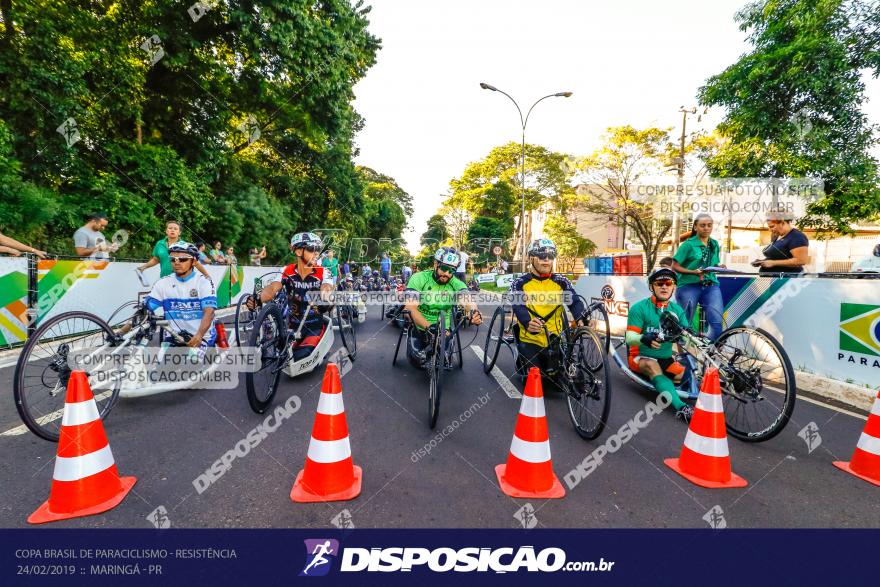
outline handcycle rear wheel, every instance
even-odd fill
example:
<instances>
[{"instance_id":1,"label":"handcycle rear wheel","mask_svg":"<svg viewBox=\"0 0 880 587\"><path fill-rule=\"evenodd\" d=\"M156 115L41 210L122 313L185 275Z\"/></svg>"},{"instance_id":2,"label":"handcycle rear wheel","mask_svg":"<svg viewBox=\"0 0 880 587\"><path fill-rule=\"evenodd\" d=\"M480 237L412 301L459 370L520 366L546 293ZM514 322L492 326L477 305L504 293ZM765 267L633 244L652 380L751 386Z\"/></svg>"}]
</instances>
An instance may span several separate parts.
<instances>
[{"instance_id":1,"label":"handcycle rear wheel","mask_svg":"<svg viewBox=\"0 0 880 587\"><path fill-rule=\"evenodd\" d=\"M495 309L487 331L487 336L484 345L483 367L484 373L490 373L497 362L498 355L503 344L503 338L505 330L506 314L503 307L500 306Z\"/></svg>"},{"instance_id":2,"label":"handcycle rear wheel","mask_svg":"<svg viewBox=\"0 0 880 587\"><path fill-rule=\"evenodd\" d=\"M566 393L569 415L576 432L583 438L589 440L597 438L605 428L610 410L611 384L607 354L603 351L602 340L591 328L579 327L572 333L565 367L570 371L564 375L568 382ZM600 369L593 369L596 363L601 363Z\"/></svg>"},{"instance_id":3,"label":"handcycle rear wheel","mask_svg":"<svg viewBox=\"0 0 880 587\"><path fill-rule=\"evenodd\" d=\"M253 411L260 414L264 413L272 402L278 388L281 372L289 357L284 347L287 339L287 332L281 309L272 301L263 306L256 318L254 327L251 331L248 344L252 347L260 350L260 370L246 374L246 388L249 404Z\"/></svg>"},{"instance_id":4,"label":"handcycle rear wheel","mask_svg":"<svg viewBox=\"0 0 880 587\"><path fill-rule=\"evenodd\" d=\"M609 317L604 304L596 304L591 308L590 312L587 316L587 324L597 335L604 350L605 355L609 355L611 341ZM602 365L598 363L589 367L595 371L602 368Z\"/></svg>"},{"instance_id":5,"label":"handcycle rear wheel","mask_svg":"<svg viewBox=\"0 0 880 587\"><path fill-rule=\"evenodd\" d=\"M722 356L719 372L724 400L725 420L728 432L734 437L747 442L759 442L769 440L781 432L787 424L793 411L796 398L796 381L791 363L781 344L771 335L763 330L744 327L735 327L722 332L715 344Z\"/></svg>"},{"instance_id":6,"label":"handcycle rear wheel","mask_svg":"<svg viewBox=\"0 0 880 587\"><path fill-rule=\"evenodd\" d=\"M68 362L69 353L73 351L96 350L106 345L113 333L109 325L98 316L85 312L73 311L63 313L44 321L28 339L19 356L13 378L13 393L17 410L27 428L39 437L52 442L58 442L67 392L67 385L73 368ZM117 378L108 390L94 389L95 400L101 420L106 418L118 398L123 378ZM113 381L113 376L100 379Z\"/></svg>"}]
</instances>

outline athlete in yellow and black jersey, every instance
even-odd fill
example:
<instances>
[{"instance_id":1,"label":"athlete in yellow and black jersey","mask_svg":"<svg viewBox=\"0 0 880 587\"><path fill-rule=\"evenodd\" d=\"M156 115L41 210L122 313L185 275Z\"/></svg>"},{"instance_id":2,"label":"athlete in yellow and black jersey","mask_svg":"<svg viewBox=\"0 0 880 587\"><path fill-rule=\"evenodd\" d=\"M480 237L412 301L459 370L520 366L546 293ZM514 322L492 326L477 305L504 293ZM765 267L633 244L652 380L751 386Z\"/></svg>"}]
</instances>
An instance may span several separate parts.
<instances>
[{"instance_id":1,"label":"athlete in yellow and black jersey","mask_svg":"<svg viewBox=\"0 0 880 587\"><path fill-rule=\"evenodd\" d=\"M563 276L552 272L553 261L557 254L556 246L551 239L537 239L531 243L528 252L530 272L516 279L510 287L510 291L513 295L513 310L519 324L518 349L524 374L532 366L536 366L545 371L553 371L558 365L546 365L548 341L544 326L551 337L558 336L563 330L563 322L566 318L562 303L567 302L573 316L578 317L584 313L585 308L580 298L576 297L571 282Z\"/></svg>"}]
</instances>

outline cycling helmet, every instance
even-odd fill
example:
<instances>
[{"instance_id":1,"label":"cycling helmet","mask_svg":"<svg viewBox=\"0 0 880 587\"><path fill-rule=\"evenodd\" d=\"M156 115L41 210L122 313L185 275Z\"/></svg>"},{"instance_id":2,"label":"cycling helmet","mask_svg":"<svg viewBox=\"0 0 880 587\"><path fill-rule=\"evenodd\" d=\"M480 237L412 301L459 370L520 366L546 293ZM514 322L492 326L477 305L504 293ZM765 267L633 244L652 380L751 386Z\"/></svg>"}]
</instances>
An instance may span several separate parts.
<instances>
[{"instance_id":1,"label":"cycling helmet","mask_svg":"<svg viewBox=\"0 0 880 587\"><path fill-rule=\"evenodd\" d=\"M648 280L649 290L653 284L657 279L664 278L672 279L677 286L677 281L678 277L677 273L671 269L666 267L661 267L656 269L649 275Z\"/></svg>"},{"instance_id":2,"label":"cycling helmet","mask_svg":"<svg viewBox=\"0 0 880 587\"><path fill-rule=\"evenodd\" d=\"M378 277L379 275L379 271L377 270L373 270L372 272L372 276L374 277Z\"/></svg>"},{"instance_id":3,"label":"cycling helmet","mask_svg":"<svg viewBox=\"0 0 880 587\"><path fill-rule=\"evenodd\" d=\"M307 248L313 251L320 251L324 246L322 239L317 234L310 232L302 232L300 233L296 233L291 239L290 244L294 249L301 248Z\"/></svg>"},{"instance_id":4,"label":"cycling helmet","mask_svg":"<svg viewBox=\"0 0 880 587\"><path fill-rule=\"evenodd\" d=\"M456 270L460 264L461 260L459 252L453 247L442 247L436 251L433 258L441 265L450 267Z\"/></svg>"},{"instance_id":5,"label":"cycling helmet","mask_svg":"<svg viewBox=\"0 0 880 587\"><path fill-rule=\"evenodd\" d=\"M168 247L169 254L179 253L183 253L188 255L197 260L199 256L199 251L197 246L193 244L182 241L178 241Z\"/></svg>"},{"instance_id":6,"label":"cycling helmet","mask_svg":"<svg viewBox=\"0 0 880 587\"><path fill-rule=\"evenodd\" d=\"M551 239L545 238L533 240L529 246L527 252L527 256L534 256L541 253L551 254L555 258L557 255L557 249L555 244Z\"/></svg>"}]
</instances>

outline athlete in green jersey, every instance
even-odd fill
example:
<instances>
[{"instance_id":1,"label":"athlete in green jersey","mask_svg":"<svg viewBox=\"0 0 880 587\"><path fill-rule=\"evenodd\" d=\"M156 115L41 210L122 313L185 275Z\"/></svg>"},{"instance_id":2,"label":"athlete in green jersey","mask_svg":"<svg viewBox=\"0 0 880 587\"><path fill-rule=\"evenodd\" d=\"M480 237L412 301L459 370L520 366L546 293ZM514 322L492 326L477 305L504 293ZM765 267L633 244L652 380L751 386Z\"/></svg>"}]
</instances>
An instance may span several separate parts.
<instances>
[{"instance_id":1,"label":"athlete in green jersey","mask_svg":"<svg viewBox=\"0 0 880 587\"><path fill-rule=\"evenodd\" d=\"M444 311L444 320L446 329L452 328L452 307L460 303L471 315L471 323L477 325L481 323L482 317L476 306L466 297L467 289L466 284L453 276L461 260L458 253L453 247L444 247L437 250L434 256L433 269L419 272L412 275L407 283L405 308L409 313L415 327L409 337L408 356L414 364L419 365L423 362L427 331L435 326L441 311Z\"/></svg>"},{"instance_id":2,"label":"athlete in green jersey","mask_svg":"<svg viewBox=\"0 0 880 587\"><path fill-rule=\"evenodd\" d=\"M672 342L657 340L661 333L660 318L664 312L672 312L682 325L687 323L684 309L671 300L677 283L677 275L672 269L660 268L651 273L648 280L649 288L653 295L634 304L629 310L626 336L625 341L629 348L628 366L635 372L641 374L652 382L659 393L667 398L676 410L676 416L689 422L693 409L679 398L675 385L680 383L686 368L674 359Z\"/></svg>"}]
</instances>

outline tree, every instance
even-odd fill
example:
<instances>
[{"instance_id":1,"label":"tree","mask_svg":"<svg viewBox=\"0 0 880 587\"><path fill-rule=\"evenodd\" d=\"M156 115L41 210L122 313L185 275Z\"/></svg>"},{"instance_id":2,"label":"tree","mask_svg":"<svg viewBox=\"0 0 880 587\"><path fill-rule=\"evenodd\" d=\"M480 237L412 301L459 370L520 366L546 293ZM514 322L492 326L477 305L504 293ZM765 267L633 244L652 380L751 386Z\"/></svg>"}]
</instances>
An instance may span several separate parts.
<instances>
[{"instance_id":1,"label":"tree","mask_svg":"<svg viewBox=\"0 0 880 587\"><path fill-rule=\"evenodd\" d=\"M728 140L718 152L706 159L713 177L804 177L824 179L825 197L809 207L801 224L823 230L850 232L850 223L880 216L880 177L877 160L869 153L877 137L877 128L870 125L860 107L865 98L860 70L872 68L875 78L880 72L880 5L874 0L761 0L745 6L735 17L754 48L723 72L710 78L698 94L703 104L724 106L728 111L719 131Z\"/></svg>"},{"instance_id":2,"label":"tree","mask_svg":"<svg viewBox=\"0 0 880 587\"><path fill-rule=\"evenodd\" d=\"M14 225L8 232L17 239L37 239L52 252L70 251L70 235L88 213L102 209L110 216L111 228L127 228L132 236L123 255L144 255L162 232L163 219L177 216L188 239L220 239L241 249L259 238L281 256L290 230L333 227L362 235L368 218L392 234L402 225L398 209L408 209L405 199L394 203L367 193L353 162L356 153L353 138L364 122L353 108L354 86L374 63L381 42L367 31L369 8L343 0L261 0L257 2L208 3L196 18L177 2L165 0L138 3L52 2L48 0L0 1L0 116L11 135L8 159L20 162L15 175L30 192L16 188L13 215L48 192L59 205L39 207L43 222ZM245 226L229 226L242 218Z\"/></svg>"},{"instance_id":3,"label":"tree","mask_svg":"<svg viewBox=\"0 0 880 587\"><path fill-rule=\"evenodd\" d=\"M554 213L549 215L545 222L544 229L549 237L556 243L558 255L558 270L565 273L572 272L580 259L596 251L596 245L591 240L581 237L577 232L576 225L561 214Z\"/></svg>"},{"instance_id":4,"label":"tree","mask_svg":"<svg viewBox=\"0 0 880 587\"><path fill-rule=\"evenodd\" d=\"M428 246L434 246L435 250L437 245L449 237L446 222L441 214L434 214L427 220L427 230L420 236L420 243L423 247Z\"/></svg>"},{"instance_id":5,"label":"tree","mask_svg":"<svg viewBox=\"0 0 880 587\"><path fill-rule=\"evenodd\" d=\"M645 178L660 173L667 162L664 158L669 140L668 131L654 127L640 130L630 126L608 128L604 145L587 157L578 162L578 176L583 182L579 192L579 203L582 209L596 215L600 222L609 221L622 226L643 246L649 267L653 267L661 244L671 227L670 219L657 213L654 199L643 197L638 188L640 181Z\"/></svg>"},{"instance_id":6,"label":"tree","mask_svg":"<svg viewBox=\"0 0 880 587\"><path fill-rule=\"evenodd\" d=\"M461 177L453 179L450 183L450 195L444 203L445 210L459 209L467 211L472 217L483 216L500 220L515 219L514 232L521 235L520 214L522 205L521 144L512 142L492 149L486 157L467 165ZM574 200L574 190L568 183L563 164L565 158L563 154L550 151L541 146L526 144L525 209L528 213L546 203L563 210ZM527 213L525 230L527 237L531 231L529 224L530 217Z\"/></svg>"}]
</instances>

